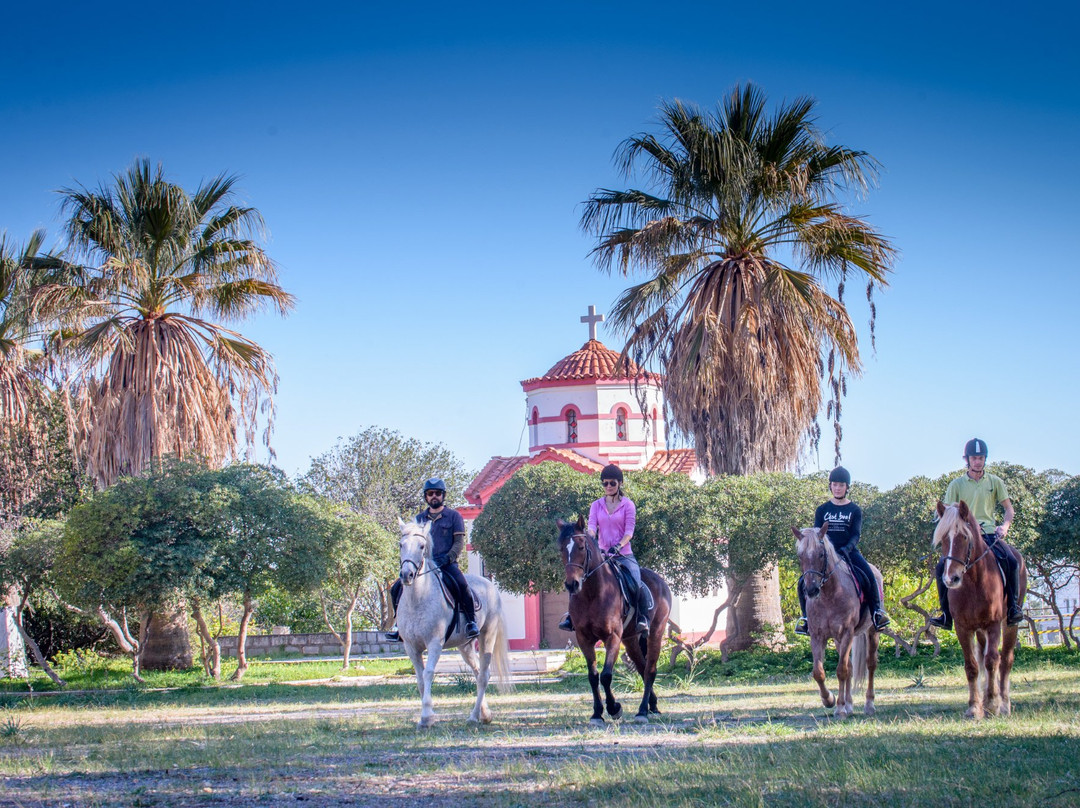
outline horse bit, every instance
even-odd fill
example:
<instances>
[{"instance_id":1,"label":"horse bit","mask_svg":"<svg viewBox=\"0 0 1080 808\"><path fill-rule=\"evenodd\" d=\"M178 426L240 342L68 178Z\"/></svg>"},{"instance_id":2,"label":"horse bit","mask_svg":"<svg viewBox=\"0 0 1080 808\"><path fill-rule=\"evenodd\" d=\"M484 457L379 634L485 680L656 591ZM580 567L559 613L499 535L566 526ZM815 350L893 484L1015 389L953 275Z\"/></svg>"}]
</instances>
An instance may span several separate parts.
<instances>
[{"instance_id":1,"label":"horse bit","mask_svg":"<svg viewBox=\"0 0 1080 808\"><path fill-rule=\"evenodd\" d=\"M578 532L573 534L571 541L575 538L579 537L583 538L582 544L585 550L585 564L579 564L569 561L571 551L567 550L567 556L568 560L566 566L571 567L576 567L582 569L584 575L582 583L586 581L593 575L597 573L606 564L610 561L610 557L606 558L603 562L595 567L591 571L587 569L591 559L591 553L589 544L585 539L586 534Z\"/></svg>"}]
</instances>

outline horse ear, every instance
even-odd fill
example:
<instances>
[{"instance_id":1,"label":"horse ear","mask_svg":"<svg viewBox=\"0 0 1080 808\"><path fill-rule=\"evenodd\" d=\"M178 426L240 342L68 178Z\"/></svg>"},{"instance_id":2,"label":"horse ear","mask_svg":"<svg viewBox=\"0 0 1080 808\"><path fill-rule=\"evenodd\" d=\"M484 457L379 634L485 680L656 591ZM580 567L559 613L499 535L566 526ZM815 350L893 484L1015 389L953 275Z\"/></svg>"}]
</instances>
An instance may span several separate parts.
<instances>
[{"instance_id":1,"label":"horse ear","mask_svg":"<svg viewBox=\"0 0 1080 808\"><path fill-rule=\"evenodd\" d=\"M561 519L562 518L557 517L556 519L556 523L557 527L561 530L568 524Z\"/></svg>"},{"instance_id":2,"label":"horse ear","mask_svg":"<svg viewBox=\"0 0 1080 808\"><path fill-rule=\"evenodd\" d=\"M398 516L397 519L399 527L399 530L404 530L405 526L406 528L406 523L402 520L400 516Z\"/></svg>"},{"instance_id":3,"label":"horse ear","mask_svg":"<svg viewBox=\"0 0 1080 808\"><path fill-rule=\"evenodd\" d=\"M586 527L586 523L585 519L582 515L578 515L577 524L576 526L578 530L582 530Z\"/></svg>"},{"instance_id":4,"label":"horse ear","mask_svg":"<svg viewBox=\"0 0 1080 808\"><path fill-rule=\"evenodd\" d=\"M939 518L943 516L945 512L945 507L944 503L940 500L938 500L936 506L936 512Z\"/></svg>"},{"instance_id":5,"label":"horse ear","mask_svg":"<svg viewBox=\"0 0 1080 808\"><path fill-rule=\"evenodd\" d=\"M801 530L797 527L793 525L792 528L792 532L797 540L801 540L802 536Z\"/></svg>"},{"instance_id":6,"label":"horse ear","mask_svg":"<svg viewBox=\"0 0 1080 808\"><path fill-rule=\"evenodd\" d=\"M829 523L825 522L821 527L818 532L818 536L819 540L824 539L828 532L829 527Z\"/></svg>"},{"instance_id":7,"label":"horse ear","mask_svg":"<svg viewBox=\"0 0 1080 808\"><path fill-rule=\"evenodd\" d=\"M967 521L968 517L970 513L970 509L965 501L961 500L958 505L958 515L962 520Z\"/></svg>"}]
</instances>

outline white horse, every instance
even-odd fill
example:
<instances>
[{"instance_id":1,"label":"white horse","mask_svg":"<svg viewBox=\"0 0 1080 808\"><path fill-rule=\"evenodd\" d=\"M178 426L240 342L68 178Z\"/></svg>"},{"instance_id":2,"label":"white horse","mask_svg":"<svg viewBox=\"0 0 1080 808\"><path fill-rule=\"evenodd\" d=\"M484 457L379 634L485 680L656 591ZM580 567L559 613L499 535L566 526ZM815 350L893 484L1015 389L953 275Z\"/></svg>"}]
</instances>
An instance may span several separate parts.
<instances>
[{"instance_id":1,"label":"white horse","mask_svg":"<svg viewBox=\"0 0 1080 808\"><path fill-rule=\"evenodd\" d=\"M491 581L475 575L465 575L472 594L477 599L476 620L481 632L476 640L469 640L464 633L464 617L460 616L452 633L446 637L454 609L446 603L433 558L429 524L421 525L400 520L400 579L404 588L397 612L398 631L415 670L422 706L418 728L431 727L435 721L431 691L436 666L444 648L458 648L464 660L474 673L477 683L477 699L469 718L470 722L491 723L491 713L484 698L492 671L501 692L510 688L507 635L499 592Z\"/></svg>"}]
</instances>

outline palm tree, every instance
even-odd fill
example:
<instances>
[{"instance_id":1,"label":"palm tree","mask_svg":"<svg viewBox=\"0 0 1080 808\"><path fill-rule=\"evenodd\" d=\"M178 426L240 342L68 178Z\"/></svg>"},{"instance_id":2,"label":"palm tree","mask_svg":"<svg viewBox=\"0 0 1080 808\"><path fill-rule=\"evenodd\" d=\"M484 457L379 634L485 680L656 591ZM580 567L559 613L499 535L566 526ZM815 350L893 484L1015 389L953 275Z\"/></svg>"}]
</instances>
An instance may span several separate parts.
<instances>
[{"instance_id":1,"label":"palm tree","mask_svg":"<svg viewBox=\"0 0 1080 808\"><path fill-rule=\"evenodd\" d=\"M0 523L17 516L32 497L40 480L40 469L33 459L45 456L47 426L43 415L49 395L44 380L44 352L33 347L34 340L43 336L29 317L28 299L45 259L39 253L45 232L38 229L24 246L16 245L0 233L0 449L4 457L0 465Z\"/></svg>"},{"instance_id":2,"label":"palm tree","mask_svg":"<svg viewBox=\"0 0 1080 808\"><path fill-rule=\"evenodd\" d=\"M87 389L79 413L80 439L88 475L103 487L123 476L143 473L167 455L201 458L213 466L236 456L242 430L244 444L253 447L260 413L268 417L263 439L268 446L277 378L270 353L227 326L269 306L283 315L293 306L293 297L278 285L274 264L256 240L264 225L258 211L234 202L235 177L222 174L201 185L191 194L164 178L162 168L140 159L109 187L62 189L71 262L66 278L38 289L36 309L64 321L56 336L58 344L79 358ZM179 614L170 618L186 644L186 618ZM184 654L162 664L183 667ZM143 663L152 669L160 663L152 656ZM170 656L170 642L163 643L162 658Z\"/></svg>"},{"instance_id":3,"label":"palm tree","mask_svg":"<svg viewBox=\"0 0 1080 808\"><path fill-rule=\"evenodd\" d=\"M892 245L862 219L845 213L840 197L868 189L876 178L877 162L864 152L827 144L814 119L814 100L802 97L768 115L763 93L751 85L736 88L711 115L678 100L661 105L659 135L636 134L622 143L616 159L628 180L640 166L649 190L597 190L586 203L581 226L599 237L592 253L600 269L644 273L645 279L625 290L614 307L611 321L629 335L624 353L641 363L654 362L666 371L665 392L674 425L694 440L700 461L712 473L742 474L790 469L807 444L820 438L816 420L823 404L822 386L826 376L830 394L826 415L835 421L837 460L840 446L840 401L848 375L861 372L857 335L842 299L848 279L865 280L873 318L873 291L884 286L894 257ZM753 575L738 583L776 603L759 616L762 597L739 597L748 614L731 613L739 636L758 630L762 622L779 622L779 591Z\"/></svg>"}]
</instances>

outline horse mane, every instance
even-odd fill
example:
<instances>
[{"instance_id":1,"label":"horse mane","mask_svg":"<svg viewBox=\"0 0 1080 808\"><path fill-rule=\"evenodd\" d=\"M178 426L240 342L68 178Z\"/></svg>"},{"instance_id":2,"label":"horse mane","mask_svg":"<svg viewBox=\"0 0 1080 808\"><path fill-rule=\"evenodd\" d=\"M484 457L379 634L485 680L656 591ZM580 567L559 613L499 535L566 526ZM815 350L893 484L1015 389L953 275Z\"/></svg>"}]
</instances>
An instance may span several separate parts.
<instances>
[{"instance_id":1,"label":"horse mane","mask_svg":"<svg viewBox=\"0 0 1080 808\"><path fill-rule=\"evenodd\" d=\"M932 547L936 548L941 546L942 540L960 527L967 526L972 532L973 537L981 537L982 533L981 528L975 520L974 517L963 502L945 505L939 501L938 513L939 517L933 534Z\"/></svg>"},{"instance_id":2,"label":"horse mane","mask_svg":"<svg viewBox=\"0 0 1080 808\"><path fill-rule=\"evenodd\" d=\"M839 557L831 540L828 536L826 531L825 536L821 536L818 528L806 528L799 531L799 536L796 547L798 555L801 557L813 550L813 544L820 540L823 540L829 559L834 562L837 562Z\"/></svg>"},{"instance_id":3,"label":"horse mane","mask_svg":"<svg viewBox=\"0 0 1080 808\"><path fill-rule=\"evenodd\" d=\"M590 543L590 550L599 554L600 550L595 536L588 531L584 516L578 515L576 522L564 522L560 519L556 521L559 527L558 544L560 550L568 546L575 534L580 532L584 534L585 541Z\"/></svg>"}]
</instances>

